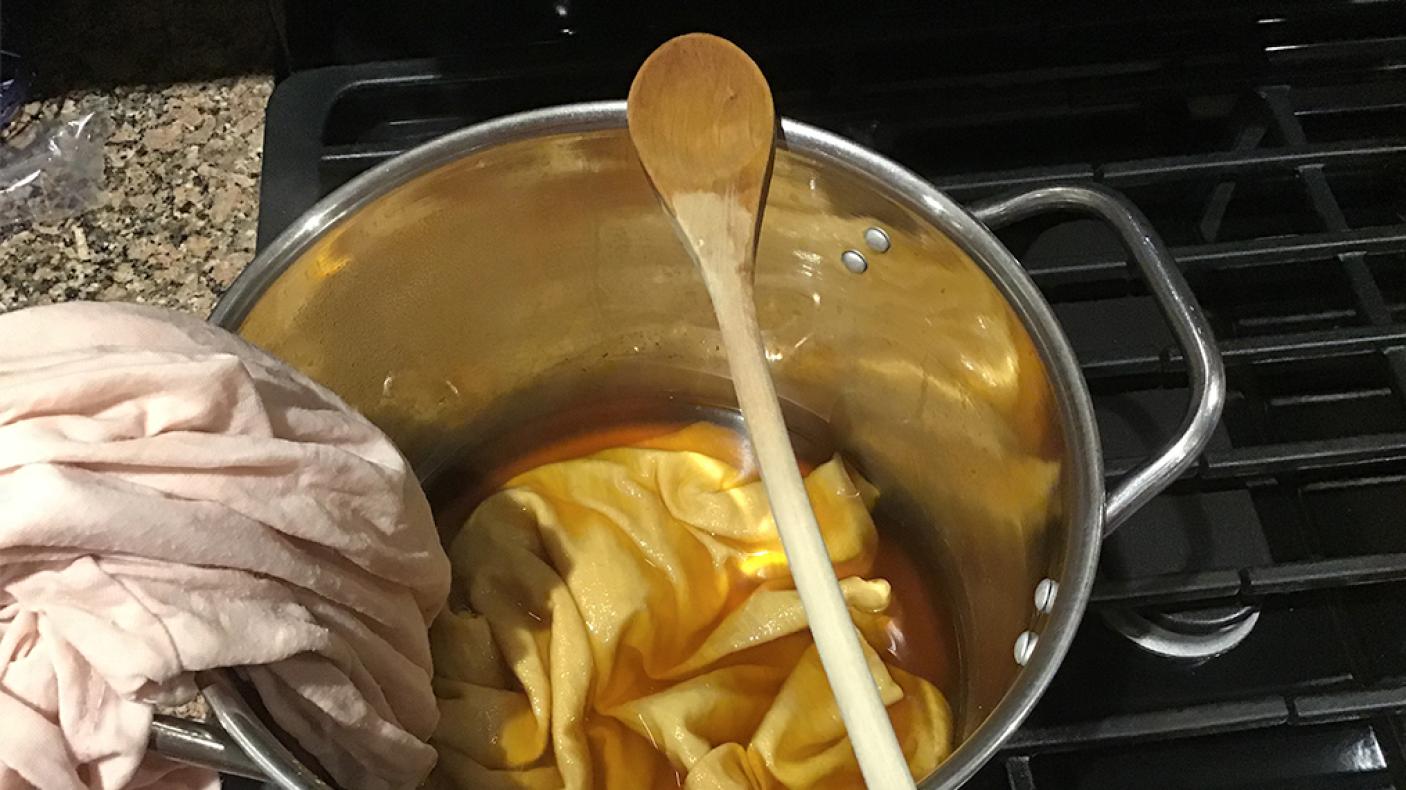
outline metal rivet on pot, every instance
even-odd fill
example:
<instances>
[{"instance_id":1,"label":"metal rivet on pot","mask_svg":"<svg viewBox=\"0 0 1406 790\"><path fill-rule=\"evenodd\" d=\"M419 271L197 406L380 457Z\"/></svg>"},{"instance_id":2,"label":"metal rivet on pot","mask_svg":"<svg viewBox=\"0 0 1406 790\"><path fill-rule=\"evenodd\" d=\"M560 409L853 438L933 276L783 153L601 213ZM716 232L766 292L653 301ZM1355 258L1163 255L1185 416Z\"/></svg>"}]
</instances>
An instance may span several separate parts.
<instances>
[{"instance_id":1,"label":"metal rivet on pot","mask_svg":"<svg viewBox=\"0 0 1406 790\"><path fill-rule=\"evenodd\" d=\"M869 248L875 252L880 253L886 253L891 247L891 240L887 233L882 229L878 227L869 227L864 232L865 241Z\"/></svg>"},{"instance_id":2,"label":"metal rivet on pot","mask_svg":"<svg viewBox=\"0 0 1406 790\"><path fill-rule=\"evenodd\" d=\"M868 268L868 264L867 260L863 254L856 250L851 249L842 253L841 257L841 261L846 268L851 272L857 274L865 272Z\"/></svg>"},{"instance_id":3,"label":"metal rivet on pot","mask_svg":"<svg viewBox=\"0 0 1406 790\"><path fill-rule=\"evenodd\" d=\"M1044 578L1036 585L1034 599L1036 609L1043 614L1048 614L1052 611L1058 591L1058 583L1050 578Z\"/></svg>"},{"instance_id":4,"label":"metal rivet on pot","mask_svg":"<svg viewBox=\"0 0 1406 790\"><path fill-rule=\"evenodd\" d=\"M1038 635L1030 631L1025 631L1020 634L1015 641L1014 652L1014 657L1017 664L1024 666L1028 661L1036 648L1038 641Z\"/></svg>"}]
</instances>

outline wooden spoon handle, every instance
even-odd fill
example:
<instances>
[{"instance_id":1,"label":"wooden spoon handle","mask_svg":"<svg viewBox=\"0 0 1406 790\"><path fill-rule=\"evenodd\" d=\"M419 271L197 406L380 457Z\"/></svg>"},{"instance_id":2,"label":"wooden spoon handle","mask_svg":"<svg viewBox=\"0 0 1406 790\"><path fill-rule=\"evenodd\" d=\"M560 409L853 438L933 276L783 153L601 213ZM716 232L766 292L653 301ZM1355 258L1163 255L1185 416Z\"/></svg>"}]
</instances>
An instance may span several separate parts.
<instances>
[{"instance_id":1,"label":"wooden spoon handle","mask_svg":"<svg viewBox=\"0 0 1406 790\"><path fill-rule=\"evenodd\" d=\"M723 250L700 251L700 267L717 316L738 400L762 474L762 478L784 549L823 666L868 788L914 788L913 780L874 681L807 495L775 392L756 315L750 279L751 266L738 267L735 253ZM703 257L720 253L729 256L727 261L706 261Z\"/></svg>"}]
</instances>

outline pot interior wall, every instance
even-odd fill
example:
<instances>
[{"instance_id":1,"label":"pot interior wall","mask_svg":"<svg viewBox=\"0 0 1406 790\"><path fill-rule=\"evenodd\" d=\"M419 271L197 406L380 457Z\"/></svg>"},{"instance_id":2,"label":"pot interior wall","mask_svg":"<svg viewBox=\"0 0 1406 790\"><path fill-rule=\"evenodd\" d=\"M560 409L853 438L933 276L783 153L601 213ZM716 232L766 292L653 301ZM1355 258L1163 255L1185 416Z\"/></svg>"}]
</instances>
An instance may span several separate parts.
<instances>
[{"instance_id":1,"label":"pot interior wall","mask_svg":"<svg viewBox=\"0 0 1406 790\"><path fill-rule=\"evenodd\" d=\"M493 438L591 399L601 402L666 394L684 401L716 402L726 366L706 293L637 164L623 129L542 137L475 151L404 183L338 222L292 263L260 298L242 324L241 333L327 385L389 432L423 473L466 442L491 447ZM897 524L956 616L961 683L947 690L963 733L975 730L1018 674L1011 645L1033 619L1032 589L1058 562L1062 540L1062 437L1047 375L1024 328L994 285L959 247L882 189L805 155L779 150L760 241L757 283L759 310L779 391L802 413L820 418L832 444L880 488L885 523ZM882 255L865 248L863 231L872 226L888 232L893 247ZM850 247L867 253L867 272L852 274L839 260Z\"/></svg>"}]
</instances>

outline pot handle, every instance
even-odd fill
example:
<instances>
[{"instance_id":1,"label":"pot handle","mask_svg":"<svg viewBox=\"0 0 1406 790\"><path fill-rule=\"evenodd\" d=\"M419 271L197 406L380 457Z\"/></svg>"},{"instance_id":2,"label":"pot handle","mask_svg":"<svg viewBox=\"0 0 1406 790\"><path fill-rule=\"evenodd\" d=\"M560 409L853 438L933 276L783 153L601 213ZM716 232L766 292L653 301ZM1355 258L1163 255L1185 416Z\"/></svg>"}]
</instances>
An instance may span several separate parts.
<instances>
[{"instance_id":1,"label":"pot handle","mask_svg":"<svg viewBox=\"0 0 1406 790\"><path fill-rule=\"evenodd\" d=\"M1140 211L1117 193L1099 186L1055 185L986 200L969 207L970 213L992 230L1049 211L1083 213L1101 220L1113 228L1145 279L1186 358L1191 395L1188 411L1176 435L1153 457L1141 464L1113 487L1104 505L1104 537L1191 466L1208 442L1219 419L1226 396L1226 379L1224 366L1211 329L1186 280L1162 242Z\"/></svg>"},{"instance_id":2,"label":"pot handle","mask_svg":"<svg viewBox=\"0 0 1406 790\"><path fill-rule=\"evenodd\" d=\"M227 669L197 673L197 684L219 724L199 722L171 716L157 716L153 721L149 743L150 748L157 753L177 761L261 781L283 790L330 790L329 786L292 754L262 722L235 688Z\"/></svg>"}]
</instances>

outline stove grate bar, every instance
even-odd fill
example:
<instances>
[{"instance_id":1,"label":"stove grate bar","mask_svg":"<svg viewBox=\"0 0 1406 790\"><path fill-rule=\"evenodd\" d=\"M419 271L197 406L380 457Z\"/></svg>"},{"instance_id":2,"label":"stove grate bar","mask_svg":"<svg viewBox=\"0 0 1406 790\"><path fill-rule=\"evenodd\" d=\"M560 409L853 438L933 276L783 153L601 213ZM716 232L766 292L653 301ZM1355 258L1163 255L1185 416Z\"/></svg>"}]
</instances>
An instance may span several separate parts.
<instances>
[{"instance_id":1,"label":"stove grate bar","mask_svg":"<svg viewBox=\"0 0 1406 790\"><path fill-rule=\"evenodd\" d=\"M1294 697L1291 701L1291 714L1295 723L1316 724L1360 719L1383 714L1394 714L1406 709L1406 686L1394 686L1335 692L1305 694Z\"/></svg>"},{"instance_id":2,"label":"stove grate bar","mask_svg":"<svg viewBox=\"0 0 1406 790\"><path fill-rule=\"evenodd\" d=\"M1336 590L1358 586L1406 581L1406 553L1390 553L1353 557L1294 561L1234 570L1230 569L1166 574L1128 579L1101 578L1095 585L1090 602L1094 606L1138 607L1155 605L1207 603L1234 600L1244 603L1254 603L1263 597L1321 590Z\"/></svg>"},{"instance_id":3,"label":"stove grate bar","mask_svg":"<svg viewBox=\"0 0 1406 790\"><path fill-rule=\"evenodd\" d=\"M1006 751L1027 754L1057 752L1144 740L1188 737L1263 728L1293 723L1290 705L1284 697L1275 696L1251 700L1210 703L1175 709L1133 713L1106 717L1096 720L1044 726L1027 726L1017 731L1008 742Z\"/></svg>"},{"instance_id":4,"label":"stove grate bar","mask_svg":"<svg viewBox=\"0 0 1406 790\"><path fill-rule=\"evenodd\" d=\"M1406 323L1376 327L1350 327L1222 340L1219 345L1227 368L1241 367L1266 363L1330 358L1386 351L1406 345ZM1086 359L1081 363L1081 371L1089 380L1103 380L1134 376L1161 375L1183 375L1185 371L1184 359L1177 348L1168 347L1157 353L1148 352Z\"/></svg>"},{"instance_id":5,"label":"stove grate bar","mask_svg":"<svg viewBox=\"0 0 1406 790\"><path fill-rule=\"evenodd\" d=\"M1327 261L1344 254L1374 255L1406 253L1406 225L1390 225L1333 232L1309 233L1293 236L1175 247L1170 250L1180 267L1188 273L1248 269L1319 260ZM1126 280L1131 277L1127 261L1120 257L1095 257L1049 263L1031 271L1031 278L1044 290L1108 281Z\"/></svg>"},{"instance_id":6,"label":"stove grate bar","mask_svg":"<svg viewBox=\"0 0 1406 790\"><path fill-rule=\"evenodd\" d=\"M1406 685L1397 683L1369 688L1358 688L1210 703L1179 708L1122 714L1091 721L1027 726L1018 731L1006 745L1007 767L1012 759L1028 758L1033 755L1072 751L1141 741L1177 739L1282 726L1310 726L1399 714L1406 710Z\"/></svg>"},{"instance_id":7,"label":"stove grate bar","mask_svg":"<svg viewBox=\"0 0 1406 790\"><path fill-rule=\"evenodd\" d=\"M1029 757L1024 755L1016 755L1005 758L1004 765L1007 780L1010 790L1037 790L1034 778L1029 762Z\"/></svg>"}]
</instances>

